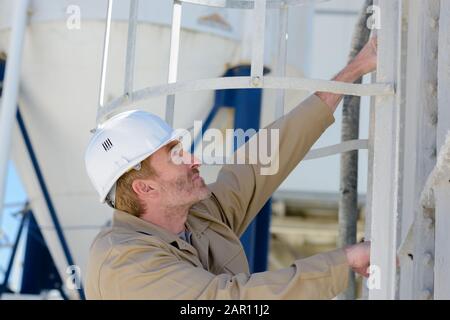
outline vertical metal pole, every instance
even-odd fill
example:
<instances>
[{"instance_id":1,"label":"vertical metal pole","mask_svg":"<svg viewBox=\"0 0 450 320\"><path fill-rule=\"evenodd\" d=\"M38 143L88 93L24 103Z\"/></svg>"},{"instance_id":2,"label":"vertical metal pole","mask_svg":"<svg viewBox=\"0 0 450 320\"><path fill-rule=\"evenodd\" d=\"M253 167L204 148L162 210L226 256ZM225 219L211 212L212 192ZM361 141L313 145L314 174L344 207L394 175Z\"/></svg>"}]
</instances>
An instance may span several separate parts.
<instances>
[{"instance_id":1,"label":"vertical metal pole","mask_svg":"<svg viewBox=\"0 0 450 320\"><path fill-rule=\"evenodd\" d=\"M125 76L124 89L124 94L130 96L133 91L134 72L135 64L136 33L138 18L138 12L139 0L130 0L129 20L128 33L127 45L126 62Z\"/></svg>"},{"instance_id":2,"label":"vertical metal pole","mask_svg":"<svg viewBox=\"0 0 450 320\"><path fill-rule=\"evenodd\" d=\"M339 213L339 247L344 247L356 243L358 212L358 150L341 154L340 171L340 190ZM352 140L358 139L359 135L360 97L356 96L345 96L343 105L342 128L341 136L342 142ZM350 62L360 52L369 39L371 30L367 28L367 21L370 16L367 12L367 8L372 5L373 0L366 0L359 19L356 25L353 37L352 47L349 57ZM347 290L339 296L340 299L353 300L356 298L356 284L354 272L349 271L349 285ZM356 81L356 83L362 83L362 78Z\"/></svg>"},{"instance_id":3,"label":"vertical metal pole","mask_svg":"<svg viewBox=\"0 0 450 320\"><path fill-rule=\"evenodd\" d=\"M373 214L371 218L371 238L372 242L371 257L371 273L369 299L394 299L396 292L396 271L397 227L399 196L399 186L400 180L399 171L400 125L399 121L400 115L400 107L397 100L397 96L376 97L374 137L373 145L374 151L372 201L370 210ZM382 20L379 32L377 81L382 82L398 83L399 43L400 5L402 0L378 0Z\"/></svg>"},{"instance_id":4,"label":"vertical metal pole","mask_svg":"<svg viewBox=\"0 0 450 320\"><path fill-rule=\"evenodd\" d=\"M442 177L443 183L434 189L436 205L435 211L436 219L435 242L435 257L434 280L435 286L434 295L434 299L450 299L450 257L448 253L450 246L450 234L447 229L450 224L450 177ZM439 34L438 69L438 114L437 143L438 151L444 145L445 137L450 135L450 58L450 2L446 0L440 0L440 7ZM450 142L450 137L446 139Z\"/></svg>"},{"instance_id":5,"label":"vertical metal pole","mask_svg":"<svg viewBox=\"0 0 450 320\"><path fill-rule=\"evenodd\" d=\"M257 0L259 1L254 1L253 18L254 23L253 28L252 56L251 67L251 86L255 87L259 87L263 84L264 61L264 57L265 49L264 51L265 35L266 7L266 0Z\"/></svg>"},{"instance_id":6,"label":"vertical metal pole","mask_svg":"<svg viewBox=\"0 0 450 320\"><path fill-rule=\"evenodd\" d=\"M287 54L288 30L288 7L286 4L282 4L279 10L279 16L278 45L278 53L276 58L275 69L275 74L279 77L285 77L286 72ZM285 100L285 90L278 90L276 95L275 108L275 119L281 118L284 114Z\"/></svg>"},{"instance_id":7,"label":"vertical metal pole","mask_svg":"<svg viewBox=\"0 0 450 320\"><path fill-rule=\"evenodd\" d=\"M177 80L178 63L179 57L180 37L181 25L182 8L182 4L179 0L174 0L173 4L172 23L171 36L170 51L169 66L168 79L168 83L175 83ZM174 119L174 115L175 95L168 95L166 102L166 109L165 120L169 125L173 126Z\"/></svg>"},{"instance_id":8,"label":"vertical metal pole","mask_svg":"<svg viewBox=\"0 0 450 320\"><path fill-rule=\"evenodd\" d=\"M420 197L427 179L436 164L436 136L438 117L437 81L438 63L439 14L440 0L421 1L415 0L414 3L418 18L417 22L419 32L416 36L415 47L416 51L411 50L415 55L415 78L411 85L411 91L408 96L412 98L407 107L417 109L417 140L413 142L417 144L417 161L415 171L415 190L416 199ZM417 213L414 228L413 276L412 281L413 299L429 299L433 298L434 282L434 265L433 261L435 252L435 208L423 208L420 202L416 200L414 209Z\"/></svg>"},{"instance_id":9,"label":"vertical metal pole","mask_svg":"<svg viewBox=\"0 0 450 320\"><path fill-rule=\"evenodd\" d=\"M3 83L2 98L2 103L0 111L0 223L3 212L3 207L4 203L8 164L10 153L12 129L16 112L20 81L20 75L22 58L23 46L27 23L27 12L29 4L29 0L17 0L15 9L11 37L11 41L6 63L5 78Z\"/></svg>"},{"instance_id":10,"label":"vertical metal pole","mask_svg":"<svg viewBox=\"0 0 450 320\"><path fill-rule=\"evenodd\" d=\"M371 239L371 229L372 211L371 213L372 203L373 176L374 150L375 116L375 99L370 99L369 131L368 148L368 166L367 185L367 189L365 211L365 228L364 233L366 239ZM367 279L363 279L362 299L367 300L369 297L369 292L367 284ZM376 78L376 73L371 75L371 83L375 82Z\"/></svg>"},{"instance_id":11,"label":"vertical metal pole","mask_svg":"<svg viewBox=\"0 0 450 320\"><path fill-rule=\"evenodd\" d=\"M444 0L440 0L440 7L439 31L438 58L438 112L437 135L437 144L438 150L443 146L450 127L450 49L450 1ZM436 23L436 21L432 21L432 25Z\"/></svg>"},{"instance_id":12,"label":"vertical metal pole","mask_svg":"<svg viewBox=\"0 0 450 320\"><path fill-rule=\"evenodd\" d=\"M103 55L101 75L99 98L97 116L97 121L100 111L104 104L105 95L105 91L106 77L109 47L110 37L110 33L112 16L113 0L108 0L107 17L104 39Z\"/></svg>"},{"instance_id":13,"label":"vertical metal pole","mask_svg":"<svg viewBox=\"0 0 450 320\"><path fill-rule=\"evenodd\" d=\"M402 186L402 196L403 202L401 210L401 218L400 223L402 250L400 258L401 265L399 275L398 298L404 300L412 299L417 296L414 292L414 260L419 259L413 251L407 252L412 245L411 240L413 240L411 228L418 214L422 209L418 201L427 177L425 173L419 173L424 168L430 165L434 166L435 160L428 158L429 152L424 152L421 142L424 122L423 111L423 105L420 101L424 86L421 75L422 63L424 59L420 53L422 49L422 17L421 1L404 1L404 18L412 22L406 22L408 29L402 32L407 40L403 45L403 53L407 58L406 65L402 74L401 86L396 89L402 92L399 96L405 106L403 115L404 123L404 130L402 170L403 177Z\"/></svg>"}]
</instances>

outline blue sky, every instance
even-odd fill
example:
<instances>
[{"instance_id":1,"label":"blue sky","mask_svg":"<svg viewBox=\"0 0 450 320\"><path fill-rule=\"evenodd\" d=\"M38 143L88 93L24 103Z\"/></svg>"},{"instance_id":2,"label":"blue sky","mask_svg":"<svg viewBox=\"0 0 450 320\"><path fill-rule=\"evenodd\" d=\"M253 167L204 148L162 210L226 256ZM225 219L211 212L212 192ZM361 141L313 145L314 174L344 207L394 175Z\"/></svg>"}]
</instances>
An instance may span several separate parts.
<instances>
[{"instance_id":1,"label":"blue sky","mask_svg":"<svg viewBox=\"0 0 450 320\"><path fill-rule=\"evenodd\" d=\"M20 217L18 216L14 217L14 213L20 210L22 206L8 206L9 204L24 203L27 198L25 191L12 161L10 161L8 165L8 175L6 184L5 207L1 220L1 229L6 235L9 242L14 242L18 229L20 221ZM0 247L0 278L3 282L3 274L7 266L11 252L10 248L4 248ZM4 244L4 237L1 243Z\"/></svg>"}]
</instances>

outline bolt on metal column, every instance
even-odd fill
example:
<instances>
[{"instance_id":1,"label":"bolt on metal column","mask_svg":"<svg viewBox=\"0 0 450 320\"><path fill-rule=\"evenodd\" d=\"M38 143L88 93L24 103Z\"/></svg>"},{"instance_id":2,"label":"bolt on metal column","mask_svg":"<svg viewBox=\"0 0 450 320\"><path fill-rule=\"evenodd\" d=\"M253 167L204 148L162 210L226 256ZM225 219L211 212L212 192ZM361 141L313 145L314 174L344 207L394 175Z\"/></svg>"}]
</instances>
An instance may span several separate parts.
<instances>
[{"instance_id":1,"label":"bolt on metal column","mask_svg":"<svg viewBox=\"0 0 450 320\"><path fill-rule=\"evenodd\" d=\"M254 22L253 31L252 53L251 68L251 87L261 87L263 83L264 57L265 50L264 50L266 11L266 0L254 1L253 18Z\"/></svg>"}]
</instances>

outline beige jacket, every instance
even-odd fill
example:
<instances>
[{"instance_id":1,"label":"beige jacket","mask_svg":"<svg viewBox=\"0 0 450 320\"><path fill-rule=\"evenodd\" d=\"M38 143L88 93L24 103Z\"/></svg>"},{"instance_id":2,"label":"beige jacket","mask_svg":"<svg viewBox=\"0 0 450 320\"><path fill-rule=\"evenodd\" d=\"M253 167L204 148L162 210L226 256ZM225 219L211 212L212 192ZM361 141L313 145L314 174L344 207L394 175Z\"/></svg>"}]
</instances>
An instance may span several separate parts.
<instances>
[{"instance_id":1,"label":"beige jacket","mask_svg":"<svg viewBox=\"0 0 450 320\"><path fill-rule=\"evenodd\" d=\"M331 299L346 288L349 269L342 249L296 261L290 267L281 270L250 274L247 260L239 238L272 194L306 154L321 135L334 121L331 109L316 96L312 95L286 116L270 125L267 129L278 128L280 141L279 172L275 175L260 175L259 165L225 165L220 172L217 181L210 186L212 196L191 208L186 224L187 229L192 232L192 245L164 229L124 212L115 211L111 228L100 233L94 241L91 247L85 287L88 299Z\"/></svg>"}]
</instances>

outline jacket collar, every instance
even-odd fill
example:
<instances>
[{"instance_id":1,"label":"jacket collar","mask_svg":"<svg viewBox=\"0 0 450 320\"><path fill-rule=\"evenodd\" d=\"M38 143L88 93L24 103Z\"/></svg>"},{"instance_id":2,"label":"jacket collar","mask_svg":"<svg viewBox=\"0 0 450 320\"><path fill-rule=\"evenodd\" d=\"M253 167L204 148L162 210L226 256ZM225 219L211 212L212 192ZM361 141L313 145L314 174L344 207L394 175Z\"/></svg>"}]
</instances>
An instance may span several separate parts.
<instances>
[{"instance_id":1,"label":"jacket collar","mask_svg":"<svg viewBox=\"0 0 450 320\"><path fill-rule=\"evenodd\" d=\"M113 221L113 227L125 228L126 229L140 233L145 234L157 236L164 240L166 242L171 243L177 240L178 236L161 227L125 212L118 210L114 210Z\"/></svg>"},{"instance_id":2,"label":"jacket collar","mask_svg":"<svg viewBox=\"0 0 450 320\"><path fill-rule=\"evenodd\" d=\"M125 228L142 234L152 235L158 237L167 243L172 244L175 242L180 249L190 249L185 245L188 244L177 235L159 226L125 212L118 210L114 210L113 221L113 227ZM206 217L191 210L189 213L186 224L192 233L202 233L207 228L211 221L205 220Z\"/></svg>"}]
</instances>

